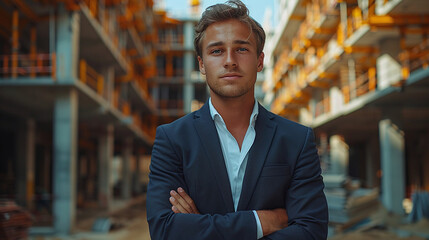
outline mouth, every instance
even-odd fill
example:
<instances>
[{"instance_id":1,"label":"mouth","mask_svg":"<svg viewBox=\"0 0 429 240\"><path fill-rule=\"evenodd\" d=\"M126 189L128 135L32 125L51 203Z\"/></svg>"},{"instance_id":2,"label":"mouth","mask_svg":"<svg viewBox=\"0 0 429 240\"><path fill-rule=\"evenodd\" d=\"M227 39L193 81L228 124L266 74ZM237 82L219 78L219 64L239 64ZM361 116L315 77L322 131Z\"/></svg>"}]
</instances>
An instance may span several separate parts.
<instances>
[{"instance_id":1,"label":"mouth","mask_svg":"<svg viewBox=\"0 0 429 240\"><path fill-rule=\"evenodd\" d=\"M226 80L234 80L238 79L242 77L240 74L234 73L229 73L224 75L223 75L219 78Z\"/></svg>"}]
</instances>

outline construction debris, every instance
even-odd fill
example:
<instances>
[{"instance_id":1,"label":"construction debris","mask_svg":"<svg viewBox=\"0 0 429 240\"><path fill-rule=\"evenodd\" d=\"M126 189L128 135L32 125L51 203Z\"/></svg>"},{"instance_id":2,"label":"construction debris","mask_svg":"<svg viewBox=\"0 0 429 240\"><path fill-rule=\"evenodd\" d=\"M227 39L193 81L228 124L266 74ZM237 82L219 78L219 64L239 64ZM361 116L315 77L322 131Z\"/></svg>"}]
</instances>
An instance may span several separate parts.
<instances>
[{"instance_id":1,"label":"construction debris","mask_svg":"<svg viewBox=\"0 0 429 240\"><path fill-rule=\"evenodd\" d=\"M410 223L417 222L423 219L424 218L429 219L429 192L423 191L417 191L412 194L412 210L407 219Z\"/></svg>"},{"instance_id":2,"label":"construction debris","mask_svg":"<svg viewBox=\"0 0 429 240\"><path fill-rule=\"evenodd\" d=\"M332 234L340 232L362 221L370 216L379 206L378 198L379 192L377 188L371 189L365 189L360 187L360 183L357 181L352 181L348 178L342 175L324 175L325 189L325 193L328 204L330 224L331 229L330 233Z\"/></svg>"},{"instance_id":3,"label":"construction debris","mask_svg":"<svg viewBox=\"0 0 429 240\"><path fill-rule=\"evenodd\" d=\"M33 221L31 216L28 212L17 205L12 201L0 201L0 239L5 240L27 239L28 234L28 230L31 225Z\"/></svg>"}]
</instances>

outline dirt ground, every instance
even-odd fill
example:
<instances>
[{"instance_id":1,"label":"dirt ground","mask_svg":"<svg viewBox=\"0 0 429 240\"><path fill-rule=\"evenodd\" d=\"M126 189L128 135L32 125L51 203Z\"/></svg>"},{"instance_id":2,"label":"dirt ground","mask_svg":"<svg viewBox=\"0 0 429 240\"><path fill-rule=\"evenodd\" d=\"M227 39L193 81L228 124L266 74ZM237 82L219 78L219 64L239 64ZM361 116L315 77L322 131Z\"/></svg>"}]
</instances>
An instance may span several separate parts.
<instances>
[{"instance_id":1,"label":"dirt ground","mask_svg":"<svg viewBox=\"0 0 429 240\"><path fill-rule=\"evenodd\" d=\"M407 223L405 216L400 216L387 212L385 208L381 207L369 217L370 221L366 224L359 227L351 231L347 231L347 229L343 232L337 233L328 240L378 240L382 239L391 240L422 240L429 239L429 220L423 219L415 223Z\"/></svg>"},{"instance_id":2,"label":"dirt ground","mask_svg":"<svg viewBox=\"0 0 429 240\"><path fill-rule=\"evenodd\" d=\"M353 232L345 234L336 235L335 237L330 238L330 240L425 240L425 238L423 238L415 236L402 238L393 233L388 232L385 230L380 230L374 229L376 230L371 230L363 232Z\"/></svg>"},{"instance_id":3,"label":"dirt ground","mask_svg":"<svg viewBox=\"0 0 429 240\"><path fill-rule=\"evenodd\" d=\"M33 240L135 240L150 240L148 225L146 218L146 211L144 202L139 201L126 208L111 214L109 218L113 224L112 230L107 233L96 233L91 230L94 222L94 218L87 219L83 221L78 222L73 234L69 236L52 236L48 237L44 236L33 236L28 239ZM420 237L416 234L409 233L422 233L426 236L429 236L429 220L423 219L417 223L411 224L404 223L404 218L387 213L388 212L382 208L371 216L371 220L368 224L351 231L344 231L333 236L328 240L385 240L424 240L429 238Z\"/></svg>"},{"instance_id":4,"label":"dirt ground","mask_svg":"<svg viewBox=\"0 0 429 240\"><path fill-rule=\"evenodd\" d=\"M122 210L110 215L109 218L113 224L112 229L107 233L97 233L92 231L91 229L95 220L94 218L87 219L77 223L76 228L71 235L67 236L31 236L29 240L135 240L150 240L148 225L146 218L146 213L145 204L140 202L140 203L132 205Z\"/></svg>"}]
</instances>

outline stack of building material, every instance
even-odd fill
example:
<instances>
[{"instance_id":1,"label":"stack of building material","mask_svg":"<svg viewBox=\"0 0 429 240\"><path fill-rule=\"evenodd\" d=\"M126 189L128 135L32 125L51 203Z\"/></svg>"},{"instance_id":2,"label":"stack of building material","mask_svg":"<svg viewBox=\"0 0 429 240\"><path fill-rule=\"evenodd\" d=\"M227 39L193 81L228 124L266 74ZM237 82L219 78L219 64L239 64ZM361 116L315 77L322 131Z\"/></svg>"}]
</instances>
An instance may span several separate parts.
<instances>
[{"instance_id":1,"label":"stack of building material","mask_svg":"<svg viewBox=\"0 0 429 240\"><path fill-rule=\"evenodd\" d=\"M429 219L429 192L425 191L417 191L412 194L412 210L407 219L410 223L415 222L417 222L424 218Z\"/></svg>"},{"instance_id":2,"label":"stack of building material","mask_svg":"<svg viewBox=\"0 0 429 240\"><path fill-rule=\"evenodd\" d=\"M369 216L378 206L378 189L368 189L360 188L360 183L351 181L345 176L341 175L324 175L325 187L325 192L328 204L330 224L351 225L360 221Z\"/></svg>"},{"instance_id":3,"label":"stack of building material","mask_svg":"<svg viewBox=\"0 0 429 240\"><path fill-rule=\"evenodd\" d=\"M28 229L32 224L32 219L28 212L18 206L12 201L0 201L0 239L5 240L26 239L28 234Z\"/></svg>"}]
</instances>

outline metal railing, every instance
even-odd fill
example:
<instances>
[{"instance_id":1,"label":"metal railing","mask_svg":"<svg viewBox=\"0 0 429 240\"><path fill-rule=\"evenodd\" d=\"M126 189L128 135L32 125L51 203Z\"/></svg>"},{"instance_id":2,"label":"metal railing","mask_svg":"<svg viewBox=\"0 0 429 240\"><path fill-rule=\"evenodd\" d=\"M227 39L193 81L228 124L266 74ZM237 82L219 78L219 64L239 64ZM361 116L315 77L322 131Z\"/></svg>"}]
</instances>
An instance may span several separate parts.
<instances>
[{"instance_id":1,"label":"metal railing","mask_svg":"<svg viewBox=\"0 0 429 240\"><path fill-rule=\"evenodd\" d=\"M105 95L103 94L104 86L104 80L103 76L99 74L92 68L87 64L85 60L81 59L83 60L80 60L80 71L79 78L80 76L80 81L86 84L100 95Z\"/></svg>"},{"instance_id":2,"label":"metal railing","mask_svg":"<svg viewBox=\"0 0 429 240\"><path fill-rule=\"evenodd\" d=\"M329 94L323 94L325 95L321 100L317 102L315 106L315 110L314 115L316 118L324 114L329 113L331 109L330 106L330 99Z\"/></svg>"},{"instance_id":3,"label":"metal railing","mask_svg":"<svg viewBox=\"0 0 429 240\"><path fill-rule=\"evenodd\" d=\"M344 98L344 102L347 103L354 99L359 97L368 93L376 90L377 84L376 68L375 67L371 67L365 72L357 77L355 83L355 87L352 88L350 85L346 85L342 87L342 90Z\"/></svg>"},{"instance_id":4,"label":"metal railing","mask_svg":"<svg viewBox=\"0 0 429 240\"><path fill-rule=\"evenodd\" d=\"M419 44L411 48L407 49L400 53L399 58L401 62L402 68L402 76L403 80L405 80L409 78L410 72L414 71L417 69L422 68L426 69L429 65L429 40L427 39L426 39Z\"/></svg>"},{"instance_id":5,"label":"metal railing","mask_svg":"<svg viewBox=\"0 0 429 240\"><path fill-rule=\"evenodd\" d=\"M32 77L43 76L51 76L55 81L56 75L56 57L55 52L51 54L18 54L4 55L0 55L0 76L5 77L9 77L16 78L19 76L28 76Z\"/></svg>"}]
</instances>

